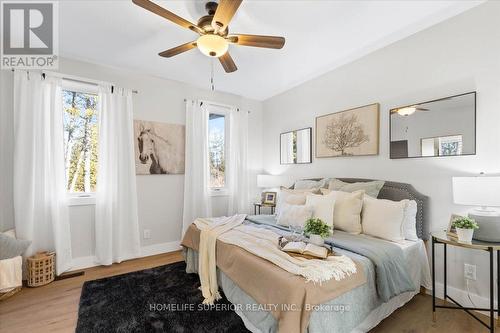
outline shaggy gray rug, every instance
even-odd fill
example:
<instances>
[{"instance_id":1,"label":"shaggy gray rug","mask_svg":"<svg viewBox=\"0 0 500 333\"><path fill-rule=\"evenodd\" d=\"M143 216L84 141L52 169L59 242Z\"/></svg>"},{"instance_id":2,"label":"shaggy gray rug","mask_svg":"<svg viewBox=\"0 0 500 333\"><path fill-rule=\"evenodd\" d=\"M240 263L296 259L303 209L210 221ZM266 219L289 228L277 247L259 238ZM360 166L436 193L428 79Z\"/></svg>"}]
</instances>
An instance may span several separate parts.
<instances>
[{"instance_id":1,"label":"shaggy gray rug","mask_svg":"<svg viewBox=\"0 0 500 333\"><path fill-rule=\"evenodd\" d=\"M168 265L92 281L84 282L81 295L76 333L89 332L193 332L248 332L239 316L234 312L230 302L224 297L211 308L203 304L198 275L185 273L185 262L181 262Z\"/></svg>"}]
</instances>

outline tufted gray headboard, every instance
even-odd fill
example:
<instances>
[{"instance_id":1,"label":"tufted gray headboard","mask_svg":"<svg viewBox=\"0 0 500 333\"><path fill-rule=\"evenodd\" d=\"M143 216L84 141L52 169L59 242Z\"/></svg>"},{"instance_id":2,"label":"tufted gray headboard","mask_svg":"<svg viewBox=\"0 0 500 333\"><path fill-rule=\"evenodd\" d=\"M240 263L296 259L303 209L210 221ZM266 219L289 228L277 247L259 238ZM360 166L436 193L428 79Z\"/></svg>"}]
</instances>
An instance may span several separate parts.
<instances>
[{"instance_id":1,"label":"tufted gray headboard","mask_svg":"<svg viewBox=\"0 0 500 333\"><path fill-rule=\"evenodd\" d=\"M386 199L396 201L405 200L403 199L415 200L417 203L417 209L416 224L417 234L420 239L427 240L429 237L429 223L430 225L429 216L429 198L416 190L413 186L409 184L389 181L386 181L378 196L379 199ZM340 180L348 183L373 181L373 179L349 178L336 178ZM314 178L313 180L319 180L322 178Z\"/></svg>"}]
</instances>

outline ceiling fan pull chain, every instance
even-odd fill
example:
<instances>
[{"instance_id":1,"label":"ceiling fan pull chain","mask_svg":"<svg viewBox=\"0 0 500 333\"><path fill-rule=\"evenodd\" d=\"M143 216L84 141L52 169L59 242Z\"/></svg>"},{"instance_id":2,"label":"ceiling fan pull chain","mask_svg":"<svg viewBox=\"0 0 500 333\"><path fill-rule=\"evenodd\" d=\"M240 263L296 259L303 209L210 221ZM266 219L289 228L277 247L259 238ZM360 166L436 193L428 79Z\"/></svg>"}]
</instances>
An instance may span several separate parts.
<instances>
[{"instance_id":1,"label":"ceiling fan pull chain","mask_svg":"<svg viewBox=\"0 0 500 333\"><path fill-rule=\"evenodd\" d=\"M213 91L215 90L214 83L214 60L212 57L211 62L211 90Z\"/></svg>"}]
</instances>

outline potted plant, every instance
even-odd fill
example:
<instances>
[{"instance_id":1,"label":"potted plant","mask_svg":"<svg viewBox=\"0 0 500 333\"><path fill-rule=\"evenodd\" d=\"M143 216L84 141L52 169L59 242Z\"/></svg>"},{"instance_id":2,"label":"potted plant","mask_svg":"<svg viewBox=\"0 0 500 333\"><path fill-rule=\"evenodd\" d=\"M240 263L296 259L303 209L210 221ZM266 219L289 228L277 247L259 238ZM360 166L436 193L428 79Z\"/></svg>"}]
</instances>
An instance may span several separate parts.
<instances>
[{"instance_id":1,"label":"potted plant","mask_svg":"<svg viewBox=\"0 0 500 333\"><path fill-rule=\"evenodd\" d=\"M459 217L452 221L452 227L454 227L457 233L458 239L461 242L471 242L472 240L474 230L479 228L478 224L473 219L466 217Z\"/></svg>"},{"instance_id":2,"label":"potted plant","mask_svg":"<svg viewBox=\"0 0 500 333\"><path fill-rule=\"evenodd\" d=\"M304 232L309 236L310 242L316 245L320 246L324 244L324 238L325 238L331 235L331 227L318 218L311 218L306 221L304 228Z\"/></svg>"}]
</instances>

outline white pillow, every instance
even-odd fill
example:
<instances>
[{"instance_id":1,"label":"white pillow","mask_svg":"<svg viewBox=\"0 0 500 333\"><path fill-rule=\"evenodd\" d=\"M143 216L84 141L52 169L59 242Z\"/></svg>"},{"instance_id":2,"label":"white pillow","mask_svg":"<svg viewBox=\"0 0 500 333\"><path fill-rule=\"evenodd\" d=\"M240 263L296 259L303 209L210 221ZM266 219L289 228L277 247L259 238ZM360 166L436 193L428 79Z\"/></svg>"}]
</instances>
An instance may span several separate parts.
<instances>
[{"instance_id":1,"label":"white pillow","mask_svg":"<svg viewBox=\"0 0 500 333\"><path fill-rule=\"evenodd\" d=\"M305 205L294 205L284 204L277 218L277 224L285 226L289 226L304 227L305 223L308 219L312 217L313 212L313 208L309 206Z\"/></svg>"},{"instance_id":2,"label":"white pillow","mask_svg":"<svg viewBox=\"0 0 500 333\"><path fill-rule=\"evenodd\" d=\"M8 230L4 232L3 233L3 234L11 237L16 239L15 229L12 229Z\"/></svg>"},{"instance_id":3,"label":"white pillow","mask_svg":"<svg viewBox=\"0 0 500 333\"><path fill-rule=\"evenodd\" d=\"M362 216L362 223L363 233L369 235L396 242L404 240L403 226L403 222L405 215L405 208L407 205L409 200L396 201L381 199L376 199L369 196L364 197Z\"/></svg>"},{"instance_id":4,"label":"white pillow","mask_svg":"<svg viewBox=\"0 0 500 333\"><path fill-rule=\"evenodd\" d=\"M281 187L279 193L278 191L275 212L276 215L280 215L281 207L288 203L289 204L305 204L306 199L306 195L312 193L316 193L319 189L303 189L301 190L289 189L285 187Z\"/></svg>"},{"instance_id":5,"label":"white pillow","mask_svg":"<svg viewBox=\"0 0 500 333\"><path fill-rule=\"evenodd\" d=\"M322 193L333 198L335 201L333 216L333 222L334 228L353 234L359 234L362 232L361 219L361 213L363 206L364 191L356 191L351 193L338 191L333 191L325 189L321 189Z\"/></svg>"},{"instance_id":6,"label":"white pillow","mask_svg":"<svg viewBox=\"0 0 500 333\"><path fill-rule=\"evenodd\" d=\"M308 194L306 198L305 206L311 206L313 209L313 217L318 218L328 225L333 228L334 224L333 221L334 213L335 199L333 196L325 195Z\"/></svg>"},{"instance_id":7,"label":"white pillow","mask_svg":"<svg viewBox=\"0 0 500 333\"><path fill-rule=\"evenodd\" d=\"M403 224L403 228L404 238L408 240L416 241L419 239L417 235L416 227L417 201L411 200L407 200L407 203L405 207L404 219Z\"/></svg>"}]
</instances>

